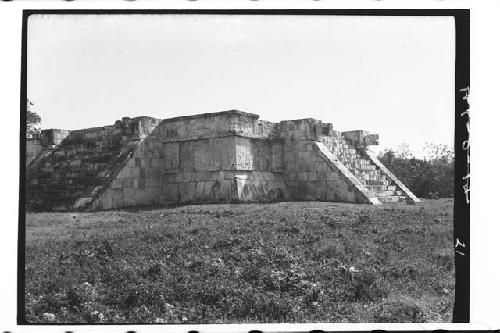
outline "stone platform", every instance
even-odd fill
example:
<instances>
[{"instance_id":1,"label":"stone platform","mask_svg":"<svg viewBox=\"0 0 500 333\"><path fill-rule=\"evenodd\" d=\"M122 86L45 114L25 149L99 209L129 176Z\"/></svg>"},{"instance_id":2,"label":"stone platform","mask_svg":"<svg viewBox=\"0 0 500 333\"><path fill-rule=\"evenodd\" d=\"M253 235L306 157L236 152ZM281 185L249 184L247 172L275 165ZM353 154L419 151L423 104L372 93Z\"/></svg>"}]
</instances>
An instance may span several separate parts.
<instances>
[{"instance_id":1,"label":"stone platform","mask_svg":"<svg viewBox=\"0 0 500 333\"><path fill-rule=\"evenodd\" d=\"M376 204L387 202L402 202L413 203L419 201L366 147L378 143L378 136L364 131L337 132L332 124L313 119L288 120L277 123L260 120L258 115L234 110L211 113L160 120L150 117L124 118L110 126L73 131L57 130L44 130L40 137L27 141L26 204L28 210L51 211L113 209L127 206L173 204L232 202L300 201L313 200Z\"/></svg>"}]
</instances>

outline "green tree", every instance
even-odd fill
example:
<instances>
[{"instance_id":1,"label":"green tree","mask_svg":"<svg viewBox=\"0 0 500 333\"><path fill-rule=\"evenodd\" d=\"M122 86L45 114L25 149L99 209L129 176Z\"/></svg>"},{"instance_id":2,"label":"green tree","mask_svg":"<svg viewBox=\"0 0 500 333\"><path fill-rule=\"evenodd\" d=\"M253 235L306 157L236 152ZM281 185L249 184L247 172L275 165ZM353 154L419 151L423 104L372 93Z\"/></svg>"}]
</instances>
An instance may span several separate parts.
<instances>
[{"instance_id":1,"label":"green tree","mask_svg":"<svg viewBox=\"0 0 500 333\"><path fill-rule=\"evenodd\" d=\"M454 154L452 150L446 145L442 144L435 144L427 142L424 147L424 152L425 154L424 159L436 163L444 163L444 164L453 162L454 158Z\"/></svg>"},{"instance_id":2,"label":"green tree","mask_svg":"<svg viewBox=\"0 0 500 333\"><path fill-rule=\"evenodd\" d=\"M36 112L32 111L32 106L34 106L34 102L33 104L29 99L27 99L26 112L26 124L27 128L26 135L29 139L30 138L40 133L40 128L41 118Z\"/></svg>"},{"instance_id":3,"label":"green tree","mask_svg":"<svg viewBox=\"0 0 500 333\"><path fill-rule=\"evenodd\" d=\"M446 197L453 197L454 193L454 153L448 146L440 144L433 144L427 143L424 149L425 155L424 159L415 158L412 154L407 152L403 153L397 151L387 150L379 154L379 159L404 183L411 189L413 193L419 197L429 198Z\"/></svg>"}]
</instances>

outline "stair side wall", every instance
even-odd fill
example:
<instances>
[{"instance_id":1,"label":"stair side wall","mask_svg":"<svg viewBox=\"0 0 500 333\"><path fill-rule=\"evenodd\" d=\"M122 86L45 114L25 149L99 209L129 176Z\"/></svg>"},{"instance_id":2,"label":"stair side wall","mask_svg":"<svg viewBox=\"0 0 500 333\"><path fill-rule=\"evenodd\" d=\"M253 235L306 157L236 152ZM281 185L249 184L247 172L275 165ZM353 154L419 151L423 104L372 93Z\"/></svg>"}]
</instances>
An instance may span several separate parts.
<instances>
[{"instance_id":1,"label":"stair side wall","mask_svg":"<svg viewBox=\"0 0 500 333\"><path fill-rule=\"evenodd\" d=\"M363 203L379 205L381 203L373 192L367 190L365 186L352 174L346 166L341 163L325 145L320 142L315 142L315 149L318 151L320 158L324 160L331 169L336 171L340 179L349 185L350 191L354 193L356 203ZM339 191L343 189L336 188L335 191Z\"/></svg>"},{"instance_id":2,"label":"stair side wall","mask_svg":"<svg viewBox=\"0 0 500 333\"><path fill-rule=\"evenodd\" d=\"M139 117L123 121L118 121L115 125L71 131L61 130L42 130L41 140L43 148L36 158L31 162L26 171L26 202L28 210L74 210L85 209L92 201L108 184L127 158L129 153L135 149L141 137L145 137L157 124L158 120L148 117Z\"/></svg>"},{"instance_id":3,"label":"stair side wall","mask_svg":"<svg viewBox=\"0 0 500 333\"><path fill-rule=\"evenodd\" d=\"M293 139L285 143L285 160L286 170L283 175L291 200L304 201L325 201L359 203L380 204L378 200L373 194L366 190L363 186L340 161L338 161L324 144L320 142L306 139Z\"/></svg>"},{"instance_id":4,"label":"stair side wall","mask_svg":"<svg viewBox=\"0 0 500 333\"><path fill-rule=\"evenodd\" d=\"M288 198L288 193L281 176L278 172L282 167L282 157L283 153L281 141L268 139L274 129L272 123L260 121L252 114L228 113L217 117L206 115L168 119L161 122L155 130L141 143L127 163L95 203L92 209L108 209L142 205L204 203L251 201L272 201L278 198Z\"/></svg>"},{"instance_id":5,"label":"stair side wall","mask_svg":"<svg viewBox=\"0 0 500 333\"><path fill-rule=\"evenodd\" d=\"M406 196L408 201L411 203L417 203L421 200L413 194L395 175L391 173L389 169L379 160L374 152L364 148L363 152L371 161L373 163L387 176L399 187Z\"/></svg>"},{"instance_id":6,"label":"stair side wall","mask_svg":"<svg viewBox=\"0 0 500 333\"><path fill-rule=\"evenodd\" d=\"M140 205L151 205L159 203L162 186L162 174L167 166L167 156L165 147L159 139L163 128L159 124L148 136L140 141L135 149L129 153L129 155L123 166L118 170L108 185L92 202L88 209L90 210L103 209L109 209Z\"/></svg>"},{"instance_id":7,"label":"stair side wall","mask_svg":"<svg viewBox=\"0 0 500 333\"><path fill-rule=\"evenodd\" d=\"M44 149L41 144L41 139L37 138L28 138L26 142L26 168L29 168L28 167L32 161L36 159L36 158L41 152Z\"/></svg>"}]
</instances>

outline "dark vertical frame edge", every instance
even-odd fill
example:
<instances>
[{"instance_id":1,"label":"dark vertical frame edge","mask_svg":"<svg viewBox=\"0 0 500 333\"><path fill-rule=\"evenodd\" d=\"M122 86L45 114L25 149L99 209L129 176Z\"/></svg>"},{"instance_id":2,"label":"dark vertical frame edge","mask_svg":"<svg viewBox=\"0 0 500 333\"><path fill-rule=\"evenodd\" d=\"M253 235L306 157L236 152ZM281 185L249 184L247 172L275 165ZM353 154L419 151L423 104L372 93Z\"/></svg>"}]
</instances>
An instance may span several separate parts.
<instances>
[{"instance_id":1,"label":"dark vertical frame edge","mask_svg":"<svg viewBox=\"0 0 500 333\"><path fill-rule=\"evenodd\" d=\"M468 127L469 115L462 116L469 108L468 101L464 98L470 86L470 9L463 9L456 12L454 16L455 22L456 45L455 53L455 153L454 224L455 280L455 299L453 313L453 323L470 323L470 206L466 199L464 187L469 172L467 151L463 147L463 143L469 139ZM458 241L466 246L457 250Z\"/></svg>"},{"instance_id":2,"label":"dark vertical frame edge","mask_svg":"<svg viewBox=\"0 0 500 333\"><path fill-rule=\"evenodd\" d=\"M18 256L17 279L17 325L26 324L25 311L25 220L26 216L25 207L25 203L26 157L26 114L27 92L27 27L28 19L31 14L30 11L23 10L22 17L21 69L20 104L20 145L19 149L20 153L19 162L20 167L19 174L19 198L18 217L19 221L18 226Z\"/></svg>"}]
</instances>

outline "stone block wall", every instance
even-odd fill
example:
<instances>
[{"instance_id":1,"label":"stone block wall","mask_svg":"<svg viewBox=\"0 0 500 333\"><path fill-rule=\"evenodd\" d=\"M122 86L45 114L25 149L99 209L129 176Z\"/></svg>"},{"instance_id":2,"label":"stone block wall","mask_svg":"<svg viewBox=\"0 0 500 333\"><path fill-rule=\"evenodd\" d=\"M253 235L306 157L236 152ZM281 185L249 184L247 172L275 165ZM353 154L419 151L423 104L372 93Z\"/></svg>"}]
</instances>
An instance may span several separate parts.
<instances>
[{"instance_id":1,"label":"stone block wall","mask_svg":"<svg viewBox=\"0 0 500 333\"><path fill-rule=\"evenodd\" d=\"M202 203L252 201L264 201L277 200L288 196L281 174L274 174L271 170L274 164L276 169L281 168L282 158L282 151L278 142L264 138L274 130L270 122L258 121L258 116L239 112L223 112L218 116L208 114L186 117L178 117L162 121L137 148L130 159L105 191L95 201L93 206L96 210L139 205Z\"/></svg>"},{"instance_id":2,"label":"stone block wall","mask_svg":"<svg viewBox=\"0 0 500 333\"><path fill-rule=\"evenodd\" d=\"M92 209L106 209L137 205L149 205L159 203L159 199L162 187L162 178L168 167L167 157L178 156L178 146L170 146L167 154L166 145L159 139L165 136L164 128L158 125L149 134L144 140L140 141L135 149L131 152L129 157L125 164L120 169L105 191L100 194L92 204ZM177 150L176 154L172 153L174 148ZM170 158L169 163L174 162ZM178 169L178 164L174 166Z\"/></svg>"},{"instance_id":3,"label":"stone block wall","mask_svg":"<svg viewBox=\"0 0 500 333\"><path fill-rule=\"evenodd\" d=\"M69 135L71 131L67 130L59 129L48 129L46 130L42 130L40 140L41 138L41 145L45 147L50 146L58 145Z\"/></svg>"},{"instance_id":4,"label":"stone block wall","mask_svg":"<svg viewBox=\"0 0 500 333\"><path fill-rule=\"evenodd\" d=\"M353 175L345 175L345 170L340 170L324 156L316 146L316 142L321 142L332 152L338 151L341 147L340 139L341 135L339 131L334 131L331 124L312 119L281 121L278 125L277 135L283 140L282 167L283 178L288 189L291 200L306 201L318 200L323 201L358 202L370 202L365 194L357 190L348 177Z\"/></svg>"},{"instance_id":5,"label":"stone block wall","mask_svg":"<svg viewBox=\"0 0 500 333\"><path fill-rule=\"evenodd\" d=\"M270 122L259 120L259 115L233 110L215 113L209 113L191 116L185 116L172 118L163 120L162 125L164 133L162 135L166 141L184 141L204 138L208 138L232 136L255 137L269 137L275 129L275 124Z\"/></svg>"},{"instance_id":6,"label":"stone block wall","mask_svg":"<svg viewBox=\"0 0 500 333\"><path fill-rule=\"evenodd\" d=\"M284 162L286 169L283 174L284 179L292 200L305 201L331 201L361 203L369 203L370 201L366 193L359 190L353 183L355 177L348 170L340 168L336 160L333 155L325 156L324 152L317 146L320 142L309 140L295 140L292 142L288 142L285 146L285 158ZM326 146L322 145L326 151Z\"/></svg>"},{"instance_id":7,"label":"stone block wall","mask_svg":"<svg viewBox=\"0 0 500 333\"><path fill-rule=\"evenodd\" d=\"M217 113L197 115L160 120L148 117L124 118L113 125L74 131L50 130L42 133L40 153L33 159L27 170L27 195L28 209L60 210L77 209L110 209L141 205L266 201L288 200L309 201L314 200L380 204L379 197L383 197L385 202L398 202L410 196L391 174L372 157L362 153L363 145L377 141L379 137L364 131L340 132L333 130L333 125L313 119L292 120L275 123L259 120L258 115L232 110ZM33 146L29 151L35 156L37 148Z\"/></svg>"},{"instance_id":8,"label":"stone block wall","mask_svg":"<svg viewBox=\"0 0 500 333\"><path fill-rule=\"evenodd\" d=\"M43 148L41 143L41 139L38 137L34 138L28 138L26 144L26 167L39 155Z\"/></svg>"},{"instance_id":9,"label":"stone block wall","mask_svg":"<svg viewBox=\"0 0 500 333\"><path fill-rule=\"evenodd\" d=\"M64 210L87 207L97 195L106 188L120 170L140 141L149 134L151 128L156 126L158 120L147 117L125 118L111 126L100 127L74 131L54 130L42 131L42 153L28 167L26 180L27 208L33 210Z\"/></svg>"},{"instance_id":10,"label":"stone block wall","mask_svg":"<svg viewBox=\"0 0 500 333\"><path fill-rule=\"evenodd\" d=\"M267 139L236 137L235 144L236 142L236 162L234 166L234 170L248 170L268 172L276 171L280 169L282 161L282 145L279 141Z\"/></svg>"}]
</instances>

